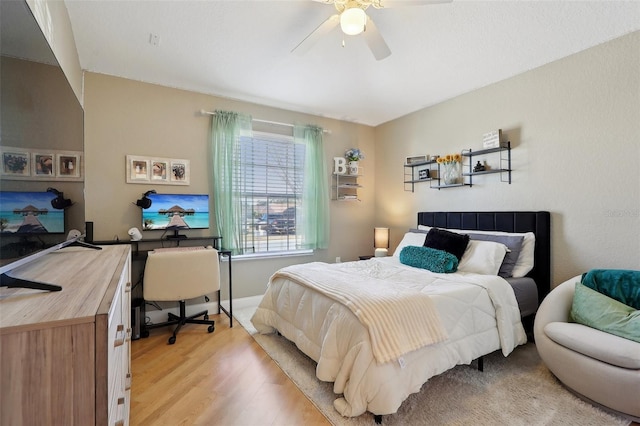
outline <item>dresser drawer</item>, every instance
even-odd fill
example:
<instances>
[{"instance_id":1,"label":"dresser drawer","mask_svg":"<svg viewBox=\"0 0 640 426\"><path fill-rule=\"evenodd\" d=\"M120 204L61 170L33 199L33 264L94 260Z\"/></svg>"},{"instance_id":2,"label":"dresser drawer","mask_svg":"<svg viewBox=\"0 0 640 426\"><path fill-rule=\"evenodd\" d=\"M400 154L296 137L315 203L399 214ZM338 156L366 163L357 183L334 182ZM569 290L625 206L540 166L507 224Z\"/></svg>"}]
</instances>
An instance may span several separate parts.
<instances>
[{"instance_id":1,"label":"dresser drawer","mask_svg":"<svg viewBox=\"0 0 640 426\"><path fill-rule=\"evenodd\" d=\"M102 342L97 348L97 370L103 374L96 387L96 402L97 408L96 425L128 425L129 409L128 391L131 382L130 361L131 328L130 321L130 301L131 291L130 268L130 260L128 256L121 264L121 273L113 277L111 294L105 301L104 315L98 318L97 325L97 331L104 330L104 340L98 340Z\"/></svg>"},{"instance_id":2,"label":"dresser drawer","mask_svg":"<svg viewBox=\"0 0 640 426\"><path fill-rule=\"evenodd\" d=\"M124 375L122 370L123 364L114 360L113 374L109 378L109 420L108 424L111 426L117 424L118 421L123 420L123 411L122 407L125 401L124 380ZM115 355L122 355L123 351L117 351Z\"/></svg>"},{"instance_id":3,"label":"dresser drawer","mask_svg":"<svg viewBox=\"0 0 640 426\"><path fill-rule=\"evenodd\" d=\"M109 425L128 425L128 406L127 389L130 384L130 370L129 366L131 333L130 320L130 294L131 286L127 267L121 277L109 314L108 382L109 410Z\"/></svg>"}]
</instances>

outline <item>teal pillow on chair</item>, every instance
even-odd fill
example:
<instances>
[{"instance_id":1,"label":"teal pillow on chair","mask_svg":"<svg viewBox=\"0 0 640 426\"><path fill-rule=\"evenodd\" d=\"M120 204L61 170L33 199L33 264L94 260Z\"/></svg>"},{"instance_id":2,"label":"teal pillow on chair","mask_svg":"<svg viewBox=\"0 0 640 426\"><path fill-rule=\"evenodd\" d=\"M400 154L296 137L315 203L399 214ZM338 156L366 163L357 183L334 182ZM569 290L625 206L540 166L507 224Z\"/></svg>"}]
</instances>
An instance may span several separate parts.
<instances>
[{"instance_id":1,"label":"teal pillow on chair","mask_svg":"<svg viewBox=\"0 0 640 426\"><path fill-rule=\"evenodd\" d=\"M598 292L580 283L576 283L574 298L570 315L572 320L581 324L640 343L640 310L637 310L614 299Z\"/></svg>"},{"instance_id":2,"label":"teal pillow on chair","mask_svg":"<svg viewBox=\"0 0 640 426\"><path fill-rule=\"evenodd\" d=\"M636 309L640 309L640 271L628 270L604 269L593 269L582 275L581 283L588 287Z\"/></svg>"}]
</instances>

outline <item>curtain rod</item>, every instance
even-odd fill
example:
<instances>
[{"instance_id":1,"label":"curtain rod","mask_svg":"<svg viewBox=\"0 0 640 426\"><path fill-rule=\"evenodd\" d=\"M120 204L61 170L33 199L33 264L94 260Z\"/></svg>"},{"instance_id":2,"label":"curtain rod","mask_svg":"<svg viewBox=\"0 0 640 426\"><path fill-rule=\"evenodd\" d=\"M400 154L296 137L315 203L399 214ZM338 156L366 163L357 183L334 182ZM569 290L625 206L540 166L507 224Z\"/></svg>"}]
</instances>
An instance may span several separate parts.
<instances>
[{"instance_id":1,"label":"curtain rod","mask_svg":"<svg viewBox=\"0 0 640 426\"><path fill-rule=\"evenodd\" d=\"M273 121L253 118L252 117L252 121L267 124L289 127L293 128L294 126L293 124ZM203 115L216 115L216 112L212 112L201 109L200 112ZM331 130L323 129L323 133L330 134L331 134Z\"/></svg>"}]
</instances>

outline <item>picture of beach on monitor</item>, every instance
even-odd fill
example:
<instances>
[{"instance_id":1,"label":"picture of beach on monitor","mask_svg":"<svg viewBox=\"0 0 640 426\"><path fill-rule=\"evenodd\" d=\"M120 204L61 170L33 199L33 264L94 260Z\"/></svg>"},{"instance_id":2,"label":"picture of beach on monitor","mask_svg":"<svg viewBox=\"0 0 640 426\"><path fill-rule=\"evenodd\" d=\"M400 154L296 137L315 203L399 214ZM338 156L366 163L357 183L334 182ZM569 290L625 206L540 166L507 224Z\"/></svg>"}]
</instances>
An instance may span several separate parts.
<instances>
[{"instance_id":1,"label":"picture of beach on monitor","mask_svg":"<svg viewBox=\"0 0 640 426\"><path fill-rule=\"evenodd\" d=\"M209 196L206 194L149 194L148 197L151 201L151 206L147 209L142 209L142 224L143 230L169 230L192 229L205 229L209 228Z\"/></svg>"},{"instance_id":2,"label":"picture of beach on monitor","mask_svg":"<svg viewBox=\"0 0 640 426\"><path fill-rule=\"evenodd\" d=\"M0 194L0 232L4 234L60 234L65 232L65 224L64 210L57 210L52 207L51 200L57 196L49 192L16 192L2 191Z\"/></svg>"}]
</instances>

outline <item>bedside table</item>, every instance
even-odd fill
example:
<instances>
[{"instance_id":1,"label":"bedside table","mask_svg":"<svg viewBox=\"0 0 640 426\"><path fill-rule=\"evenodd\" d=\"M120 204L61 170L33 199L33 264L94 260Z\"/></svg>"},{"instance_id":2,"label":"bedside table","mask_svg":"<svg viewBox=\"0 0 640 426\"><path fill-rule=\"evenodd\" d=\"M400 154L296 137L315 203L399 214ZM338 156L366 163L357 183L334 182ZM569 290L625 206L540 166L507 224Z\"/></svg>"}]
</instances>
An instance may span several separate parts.
<instances>
[{"instance_id":1,"label":"bedside table","mask_svg":"<svg viewBox=\"0 0 640 426\"><path fill-rule=\"evenodd\" d=\"M372 258L374 256L370 255L365 255L363 256L359 256L359 260L367 260Z\"/></svg>"}]
</instances>

